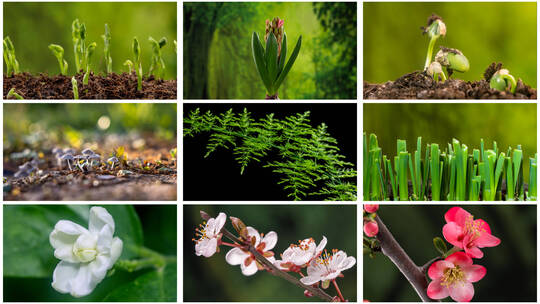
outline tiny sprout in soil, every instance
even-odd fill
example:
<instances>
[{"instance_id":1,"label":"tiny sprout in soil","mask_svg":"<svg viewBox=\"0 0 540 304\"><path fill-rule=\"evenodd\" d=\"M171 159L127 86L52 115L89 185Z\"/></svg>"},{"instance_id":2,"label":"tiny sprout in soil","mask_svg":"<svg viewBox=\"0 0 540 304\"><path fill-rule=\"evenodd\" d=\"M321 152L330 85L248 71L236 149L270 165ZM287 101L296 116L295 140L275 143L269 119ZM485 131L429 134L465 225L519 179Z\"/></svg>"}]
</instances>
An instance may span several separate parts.
<instances>
[{"instance_id":1,"label":"tiny sprout in soil","mask_svg":"<svg viewBox=\"0 0 540 304\"><path fill-rule=\"evenodd\" d=\"M162 53L167 43L167 37L162 37L158 42L149 36L149 40L152 50L151 64L147 76L143 76L142 53L141 46L135 36L132 47L133 57L133 62L129 59L123 64L128 67L128 73L118 74L113 73L111 50L112 33L109 25L105 24L104 34L102 35L103 43L105 77L96 75L90 66L97 46L98 42L89 42L88 33L85 23L75 19L71 25L75 75L69 77L68 63L64 58L64 48L57 44L49 44L48 48L57 59L59 68L59 76L48 76L44 74L33 76L28 73L21 73L20 67L15 55L15 48L9 36L5 37L3 41L3 54L7 69L6 73L8 77L4 77L4 87L14 88L19 94L4 95L5 98L34 99L96 99L176 99L176 80L167 81L163 79L166 68ZM79 91L73 79L80 82L81 87ZM176 53L176 40L173 47ZM136 75L131 75L134 69Z\"/></svg>"},{"instance_id":2,"label":"tiny sprout in soil","mask_svg":"<svg viewBox=\"0 0 540 304\"><path fill-rule=\"evenodd\" d=\"M432 200L465 201L537 200L537 154L530 158L528 164L524 164L523 152L519 144L514 150L509 146L506 152L500 151L495 141L492 149L485 148L483 139L480 142L480 149L470 149L455 139L443 150L435 143L426 145L424 157L422 157L422 138L418 137L416 151L412 154L408 152L405 140L397 140L397 152L392 165L392 159L384 155L378 143L375 133L368 136L364 132L363 141L364 165L363 178L364 200L369 201L391 200L412 201ZM529 185L525 184L523 169L525 165L529 165Z\"/></svg>"}]
</instances>

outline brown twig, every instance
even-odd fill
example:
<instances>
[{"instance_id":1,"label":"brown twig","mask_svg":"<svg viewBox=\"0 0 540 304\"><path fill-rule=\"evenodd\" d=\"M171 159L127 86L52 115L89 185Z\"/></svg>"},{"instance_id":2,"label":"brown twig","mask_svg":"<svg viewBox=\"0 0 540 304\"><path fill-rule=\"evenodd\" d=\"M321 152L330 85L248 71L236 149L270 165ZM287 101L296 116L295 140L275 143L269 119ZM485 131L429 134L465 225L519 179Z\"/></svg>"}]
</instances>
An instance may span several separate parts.
<instances>
[{"instance_id":1,"label":"brown twig","mask_svg":"<svg viewBox=\"0 0 540 304\"><path fill-rule=\"evenodd\" d=\"M295 285L299 287L307 290L316 296L323 300L328 302L332 302L333 298L329 295L319 288L316 288L310 285L306 285L301 282L293 276L281 270L274 265L267 259L256 250L257 249L250 244L247 244L238 238L224 227L221 230L224 236L225 236L231 240L246 247L249 252L254 256L256 260L269 269L269 273L282 278ZM205 212L200 210L201 218L207 221L212 217Z\"/></svg>"},{"instance_id":2,"label":"brown twig","mask_svg":"<svg viewBox=\"0 0 540 304\"><path fill-rule=\"evenodd\" d=\"M428 284L423 267L418 267L411 259L395 239L391 233L382 221L378 215L374 218L379 227L379 231L376 237L380 244L382 253L388 257L396 266L406 278L412 286L423 302L436 302L432 299L427 295L427 290Z\"/></svg>"}]
</instances>

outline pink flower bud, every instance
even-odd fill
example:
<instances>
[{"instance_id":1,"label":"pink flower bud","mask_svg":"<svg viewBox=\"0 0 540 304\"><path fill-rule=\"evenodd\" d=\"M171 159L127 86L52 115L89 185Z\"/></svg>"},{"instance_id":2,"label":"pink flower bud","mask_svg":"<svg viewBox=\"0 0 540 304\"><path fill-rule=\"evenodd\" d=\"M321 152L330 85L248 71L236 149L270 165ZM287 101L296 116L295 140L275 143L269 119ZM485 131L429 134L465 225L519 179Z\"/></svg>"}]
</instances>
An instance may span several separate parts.
<instances>
[{"instance_id":1,"label":"pink flower bud","mask_svg":"<svg viewBox=\"0 0 540 304\"><path fill-rule=\"evenodd\" d=\"M364 228L363 226L364 232L368 237L373 237L377 235L379 231L379 228L377 222L373 221L368 221L364 222Z\"/></svg>"},{"instance_id":2,"label":"pink flower bud","mask_svg":"<svg viewBox=\"0 0 540 304\"><path fill-rule=\"evenodd\" d=\"M304 294L306 297L313 297L313 295L310 291L306 290L305 289Z\"/></svg>"},{"instance_id":3,"label":"pink flower bud","mask_svg":"<svg viewBox=\"0 0 540 304\"><path fill-rule=\"evenodd\" d=\"M378 204L364 204L364 210L369 213L374 213L378 210L379 206Z\"/></svg>"}]
</instances>

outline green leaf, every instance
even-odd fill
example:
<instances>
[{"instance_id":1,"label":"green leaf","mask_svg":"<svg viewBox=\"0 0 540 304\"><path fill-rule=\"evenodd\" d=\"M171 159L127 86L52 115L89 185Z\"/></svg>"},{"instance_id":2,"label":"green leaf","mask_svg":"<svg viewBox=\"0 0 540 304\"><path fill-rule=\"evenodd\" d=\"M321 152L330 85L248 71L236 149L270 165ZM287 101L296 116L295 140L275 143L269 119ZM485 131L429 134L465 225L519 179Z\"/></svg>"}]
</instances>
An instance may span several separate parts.
<instances>
[{"instance_id":1,"label":"green leaf","mask_svg":"<svg viewBox=\"0 0 540 304\"><path fill-rule=\"evenodd\" d=\"M444 241L439 237L435 237L433 240L433 243L437 251L443 255L448 251L447 247Z\"/></svg>"},{"instance_id":2,"label":"green leaf","mask_svg":"<svg viewBox=\"0 0 540 304\"><path fill-rule=\"evenodd\" d=\"M89 206L78 205L74 206L58 205L12 205L4 207L4 243L3 260L5 277L18 277L41 278L52 277L53 271L59 261L54 256L54 250L49 242L49 235L58 221L63 219L72 221L84 227L88 227ZM135 256L128 247L142 244L142 229L138 218L132 206L126 205L108 205L104 207L110 212L114 219L116 228L115 235L121 238L124 243L124 250L121 258L129 258Z\"/></svg>"},{"instance_id":3,"label":"green leaf","mask_svg":"<svg viewBox=\"0 0 540 304\"><path fill-rule=\"evenodd\" d=\"M277 57L278 47L276 38L274 34L270 33L268 36L266 46L265 59L266 65L268 69L268 74L270 79L273 84L277 76L278 66Z\"/></svg>"},{"instance_id":4,"label":"green leaf","mask_svg":"<svg viewBox=\"0 0 540 304\"><path fill-rule=\"evenodd\" d=\"M253 32L252 39L252 51L256 67L263 82L269 94L273 93L272 92L272 84L269 77L264 58L264 51L258 35L256 32Z\"/></svg>"},{"instance_id":5,"label":"green leaf","mask_svg":"<svg viewBox=\"0 0 540 304\"><path fill-rule=\"evenodd\" d=\"M276 92L290 70L296 59L299 53L301 46L302 36L300 36L292 53L287 63L284 68L279 75L276 81L274 82L273 87Z\"/></svg>"},{"instance_id":6,"label":"green leaf","mask_svg":"<svg viewBox=\"0 0 540 304\"><path fill-rule=\"evenodd\" d=\"M287 49L287 36L284 32L283 37L281 49L277 74L281 73L284 67L286 61Z\"/></svg>"},{"instance_id":7,"label":"green leaf","mask_svg":"<svg viewBox=\"0 0 540 304\"><path fill-rule=\"evenodd\" d=\"M106 301L137 302L176 302L177 298L177 268L176 263L172 264L168 264L164 269L150 271L138 277L131 282L120 286L107 295L103 300Z\"/></svg>"}]
</instances>

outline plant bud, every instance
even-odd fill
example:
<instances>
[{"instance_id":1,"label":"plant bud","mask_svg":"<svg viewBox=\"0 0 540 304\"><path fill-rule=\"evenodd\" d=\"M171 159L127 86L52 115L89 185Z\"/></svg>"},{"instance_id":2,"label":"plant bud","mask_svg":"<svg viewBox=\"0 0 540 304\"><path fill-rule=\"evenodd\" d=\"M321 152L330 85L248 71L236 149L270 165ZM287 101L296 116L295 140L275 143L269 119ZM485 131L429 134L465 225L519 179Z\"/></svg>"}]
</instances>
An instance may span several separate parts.
<instances>
[{"instance_id":1,"label":"plant bud","mask_svg":"<svg viewBox=\"0 0 540 304\"><path fill-rule=\"evenodd\" d=\"M306 290L304 290L304 295L307 297L313 297L313 295L310 291Z\"/></svg>"},{"instance_id":2,"label":"plant bud","mask_svg":"<svg viewBox=\"0 0 540 304\"><path fill-rule=\"evenodd\" d=\"M373 237L377 235L379 231L378 225L377 222L373 221L367 221L365 222L364 223L364 228L363 226L364 232L368 237Z\"/></svg>"},{"instance_id":3,"label":"plant bud","mask_svg":"<svg viewBox=\"0 0 540 304\"><path fill-rule=\"evenodd\" d=\"M244 240L249 240L249 237L246 225L243 222L243 221L238 218L234 217L230 217L231 222L234 228L239 234L240 238L241 238Z\"/></svg>"}]
</instances>

